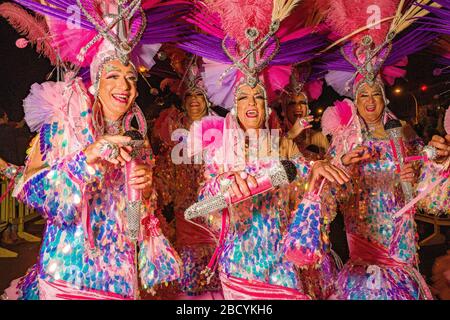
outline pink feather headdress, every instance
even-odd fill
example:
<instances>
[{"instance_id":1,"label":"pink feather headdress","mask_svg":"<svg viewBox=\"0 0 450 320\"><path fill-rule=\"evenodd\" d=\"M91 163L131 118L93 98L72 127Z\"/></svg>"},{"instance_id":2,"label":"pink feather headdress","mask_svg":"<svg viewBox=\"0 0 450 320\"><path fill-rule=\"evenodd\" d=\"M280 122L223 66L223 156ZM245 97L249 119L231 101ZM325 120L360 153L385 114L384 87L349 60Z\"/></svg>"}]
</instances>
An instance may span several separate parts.
<instances>
[{"instance_id":1,"label":"pink feather headdress","mask_svg":"<svg viewBox=\"0 0 450 320\"><path fill-rule=\"evenodd\" d=\"M330 47L343 43L339 53L343 61L334 53L324 56L323 70L328 72L325 78L328 84L332 86L339 94L355 98L356 92L363 82L371 84L376 82L383 87L384 83L393 84L396 78L406 76L406 71L401 68L407 65L407 56L427 46L437 36L418 28L408 28L416 19L428 13L419 6L416 2L395 0L339 0L333 1L327 0L321 1L326 9L326 23L332 32L335 42ZM395 39L399 33L403 33L401 39Z\"/></svg>"},{"instance_id":2,"label":"pink feather headdress","mask_svg":"<svg viewBox=\"0 0 450 320\"><path fill-rule=\"evenodd\" d=\"M203 94L206 100L207 104L210 104L206 91L205 85L201 75L201 69L202 67L201 58L187 53L179 48L173 47L166 47L165 50L168 53L172 68L173 68L177 76L173 77L169 77L162 80L160 86L161 90L163 90L167 87L174 93L183 98L188 92L199 91Z\"/></svg>"},{"instance_id":3,"label":"pink feather headdress","mask_svg":"<svg viewBox=\"0 0 450 320\"><path fill-rule=\"evenodd\" d=\"M380 21L395 16L400 0L331 0L325 5L327 8L326 19L326 23L335 35L341 37L347 36L353 32L370 24L375 22L377 18ZM366 36L370 36L376 46L381 45L386 39L392 20L379 23L368 29L358 33L351 37L351 41L358 45Z\"/></svg>"},{"instance_id":4,"label":"pink feather headdress","mask_svg":"<svg viewBox=\"0 0 450 320\"><path fill-rule=\"evenodd\" d=\"M376 82L383 84L379 73L383 64L390 52L391 48L391 44L394 34L389 32L391 24L389 20L384 22L380 22L372 27L357 33L350 38L351 45L341 48L341 53L344 57L357 71L346 82L345 91L350 91L350 83L353 82L352 89L353 97L362 83L367 83L372 84ZM331 4L332 9L328 11L326 22L335 34L343 37L351 33L372 23L385 20L395 16L400 0L369 0L357 1L338 0Z\"/></svg>"},{"instance_id":5,"label":"pink feather headdress","mask_svg":"<svg viewBox=\"0 0 450 320\"><path fill-rule=\"evenodd\" d=\"M209 10L220 18L221 27L224 32L223 49L225 53L233 62L233 66L236 67L245 78L245 82L253 87L261 80L259 77L261 72L269 61L274 58L277 50L275 42L269 43L269 38L273 36L279 29L281 21L278 19L272 19L272 11L275 1L247 0L207 0L206 4ZM225 71L222 76L226 74L228 70Z\"/></svg>"},{"instance_id":6,"label":"pink feather headdress","mask_svg":"<svg viewBox=\"0 0 450 320\"><path fill-rule=\"evenodd\" d=\"M180 24L180 16L186 13L192 5L186 0L144 0L140 1L128 0L121 1L117 0L54 0L48 1L16 0L14 1L37 13L44 15L47 28L44 35L45 43L57 58L60 64L71 69L74 65L78 71L80 67L91 67L91 82L95 84L97 74L102 64L95 60L100 56L113 55L124 63L132 62L136 67L144 67L149 70L154 64L153 56L158 52L162 42L179 40L181 34L188 32L187 24ZM147 19L151 20L151 24L147 24Z\"/></svg>"}]
</instances>

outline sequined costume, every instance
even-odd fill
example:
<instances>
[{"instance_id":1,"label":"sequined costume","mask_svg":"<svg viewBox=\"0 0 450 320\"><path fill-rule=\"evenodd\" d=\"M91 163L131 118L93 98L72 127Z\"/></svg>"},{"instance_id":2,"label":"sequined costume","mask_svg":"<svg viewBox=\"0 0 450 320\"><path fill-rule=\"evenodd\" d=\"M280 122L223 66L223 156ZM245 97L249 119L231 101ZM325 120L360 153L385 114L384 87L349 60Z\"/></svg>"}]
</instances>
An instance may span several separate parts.
<instances>
[{"instance_id":1,"label":"sequined costume","mask_svg":"<svg viewBox=\"0 0 450 320\"><path fill-rule=\"evenodd\" d=\"M184 211L197 200L199 185L203 179L203 164L187 164L183 163L175 164L171 156L172 150L179 141L171 141L171 133L178 129L189 129L189 120L187 115L174 107L163 111L155 124L155 134L161 142L160 152L156 158L156 165L154 171L154 177L155 187L163 207L172 203L175 216L175 246L182 260L184 273L179 281L180 289L189 296L199 295L205 292L220 290L220 283L216 274L207 285L205 279L200 274L206 267L214 251L216 242L213 236L202 228L184 219Z\"/></svg>"},{"instance_id":2,"label":"sequined costume","mask_svg":"<svg viewBox=\"0 0 450 320\"><path fill-rule=\"evenodd\" d=\"M148 198L142 197L142 206L138 207L126 198L129 194L125 168L101 159L89 166L83 150L104 135L121 135L132 128L131 123L134 117L137 121L139 134L146 136L146 120L134 99L117 121L106 120L103 108L107 108L99 95L103 69L114 60L136 72L136 66L151 68L154 63L153 58L161 46L161 40L176 40L182 27L174 31L175 17L188 9L188 3L111 1L101 2L87 0L54 1L50 4L21 1L24 6L46 16L51 49L58 52L58 68L63 63L78 69L89 66L91 87L86 88L82 78L71 72L64 73L63 81L34 84L29 95L24 101L25 120L32 130L38 132L38 137L34 142L22 176L15 185L14 196L40 213L47 220L38 261L23 278L13 282L7 293L9 298L32 299L137 299L141 286L151 291L162 283L178 279L181 273L179 259L160 229L158 220L155 216L156 198L154 190L149 188ZM138 151L133 147L136 160L151 169L155 164L148 141ZM68 6L79 9L79 25L72 25L67 22L70 17ZM131 227L127 220L133 214L138 227L137 240L133 241L129 232ZM160 19L160 23L147 26L147 16Z\"/></svg>"},{"instance_id":3,"label":"sequined costume","mask_svg":"<svg viewBox=\"0 0 450 320\"><path fill-rule=\"evenodd\" d=\"M303 266L298 270L300 279L303 285L305 292L314 299L325 300L335 291L334 283L338 273L338 268L342 267L342 262L340 258L331 248L331 243L329 237L331 229L331 222L335 219L336 211L324 208L320 218L321 228L321 236L323 243L323 255L322 260L319 264L310 266ZM299 180L292 183L291 191L289 194L289 204L290 212L292 212L299 206L300 202L305 194L304 180ZM306 161L317 160L317 155L313 155L310 159L310 153L302 153L290 158L295 158L299 156L304 157Z\"/></svg>"},{"instance_id":4,"label":"sequined costume","mask_svg":"<svg viewBox=\"0 0 450 320\"><path fill-rule=\"evenodd\" d=\"M335 212L329 212L327 211L323 213L321 222L323 227L322 237L324 240L324 251L328 253L323 257L323 261L319 264L314 266L304 266L299 269L300 277L305 290L312 298L321 300L326 299L334 292L334 282L338 271L336 265L342 266L340 258L331 249L331 244L328 237L330 230L330 225L334 218ZM289 103L293 96L304 95L306 106L306 114L310 114L309 109L308 102L319 98L322 92L322 82L317 80L312 81L308 78L311 74L311 65L301 66L293 66L289 84L281 96L281 109L284 116L281 127L284 134L285 138L289 137L288 133L293 126L287 116L288 108L297 108L297 105L289 106ZM302 131L297 137L291 139L283 139L280 148L280 154L282 158L294 158L300 155L308 161L312 161L323 159L325 152L329 147L329 143L326 137L319 131L310 128ZM296 185L290 195L290 211L295 210L303 197L305 189L302 181L295 181ZM319 149L318 152L313 152L307 148L313 146Z\"/></svg>"},{"instance_id":5,"label":"sequined costume","mask_svg":"<svg viewBox=\"0 0 450 320\"><path fill-rule=\"evenodd\" d=\"M21 167L8 163L5 164L7 165L3 168L0 168L0 177L3 178L10 179L19 178L22 174L23 167Z\"/></svg>"},{"instance_id":6,"label":"sequined costume","mask_svg":"<svg viewBox=\"0 0 450 320\"><path fill-rule=\"evenodd\" d=\"M330 188L323 196L330 205L330 199L336 198L339 210L343 213L350 253L350 258L341 271L336 282L336 291L333 297L337 299L390 300L406 299L410 300L432 298L429 290L424 280L418 271L417 238L416 226L413 213L406 213L399 217L394 216L405 204L405 200L390 143L388 138L374 137L371 132L363 130L361 144L368 147L372 153L373 158L352 169L352 180L341 189ZM411 136L407 142L408 151L412 154L417 154L421 147L421 141L416 137ZM336 146L331 147L330 156L340 158L340 154L336 153Z\"/></svg>"},{"instance_id":7,"label":"sequined costume","mask_svg":"<svg viewBox=\"0 0 450 320\"><path fill-rule=\"evenodd\" d=\"M443 215L450 215L450 179L446 178L442 183L438 183L422 200L418 202L418 208L425 213L438 216ZM420 182L417 188L419 192L426 190L429 185L437 179L442 179L442 177L438 177L434 174L437 170L442 169L449 173L449 160L447 162L441 165L435 165L431 164L423 169L420 179Z\"/></svg>"},{"instance_id":8,"label":"sequined costume","mask_svg":"<svg viewBox=\"0 0 450 320\"><path fill-rule=\"evenodd\" d=\"M322 133L332 135L332 144L329 155L335 163L348 170L352 178L341 190L330 185L321 198L331 211L336 204L343 215L350 254L350 258L341 271L336 282L336 291L332 299L403 300L432 299L431 294L418 269L417 242L414 208L403 213L397 214L415 195L409 193L410 182L405 181L402 188L400 177L402 158L404 154L420 157L422 144L410 127L401 123L388 108L389 102L385 95L387 85L393 85L396 78L405 76L408 55L416 53L429 45L438 35L413 25L424 13L417 3L384 1L380 19L395 16L393 20L379 25L379 28L359 28L367 25L367 17L358 11L373 2L349 0L345 2L338 0L338 10L329 10L326 19L328 27L340 38L330 48L339 43L339 47L321 57L323 64L317 68L327 73L324 78L336 92L351 99L335 102L334 106L327 108L322 117ZM360 145L368 147L369 158L344 167L342 158ZM433 164L415 161L411 171L419 172L428 167L432 169ZM399 137L403 137L405 153L400 156L400 147L396 147ZM431 170L428 174L439 176L439 170ZM336 6L330 2L328 9ZM388 139L391 134L392 146ZM396 127L395 132L391 131L392 127Z\"/></svg>"},{"instance_id":9,"label":"sequined costume","mask_svg":"<svg viewBox=\"0 0 450 320\"><path fill-rule=\"evenodd\" d=\"M31 150L41 155L45 167L29 177L22 177L15 189L15 193L20 200L41 212L47 221L38 263L25 278L19 281L18 292L20 298L30 298L30 293L43 282L49 283L60 282L69 287L74 287L80 290L95 290L110 298L134 298L138 292L136 260L137 258L142 283L145 288L152 287L161 276L173 281L177 276L176 261L171 258L172 252L161 252L155 255L154 251L162 241L167 250L171 250L166 240L161 236L157 221L154 216L155 194L143 202L145 207L139 244L139 257L132 242L127 235L127 225L125 213L126 199L123 195L125 184L125 176L123 168L104 163L94 166L89 166L82 150L84 142L92 142L94 136L88 127L80 133L73 136L74 128L63 118L55 116L50 122L42 125L38 137ZM80 123L89 123L90 104L86 103L80 113ZM151 150L147 148L140 156L141 160L148 164L153 165ZM85 230L82 219L83 210L87 210L90 220ZM92 245L88 234L93 236ZM81 135L83 140L77 140ZM37 298L36 292L32 297Z\"/></svg>"},{"instance_id":10,"label":"sequined costume","mask_svg":"<svg viewBox=\"0 0 450 320\"><path fill-rule=\"evenodd\" d=\"M284 260L281 252L282 238L290 219L289 195L297 189L298 185L294 183L286 187L282 187L256 196L231 207L229 227L225 230L221 222L223 212L213 213L205 218L204 223L216 234L224 232L225 236L224 241L220 248L217 262L226 299L252 299L253 293L244 290L261 290L260 293L269 290L266 298L272 294L274 299L281 298L286 292L278 296L274 293L281 287L288 291L292 291L287 299L310 299L303 291L303 287L299 277L297 267L292 263ZM225 169L221 160L223 150L221 146L217 149L211 147L205 155L205 181L200 190L199 200L216 195L221 189L220 183L221 175L229 170ZM277 163L278 159L267 158L250 161L235 170L242 170L251 175L255 175L271 168ZM309 165L305 159L299 156L292 160L296 165L298 174L297 178L299 184L304 183L310 171ZM234 117L229 114L223 122L235 122ZM231 294L227 293L227 287L234 287ZM238 291L243 291L242 295L236 296ZM252 288L252 284L261 288ZM271 284L275 287L272 292Z\"/></svg>"},{"instance_id":11,"label":"sequined costume","mask_svg":"<svg viewBox=\"0 0 450 320\"><path fill-rule=\"evenodd\" d=\"M260 1L249 3L245 1L212 2L206 1L198 1L188 20L202 31L177 46L205 59L203 75L211 102L231 110L218 130L228 136L215 150L222 150L224 157L233 157L232 148L246 141L245 134L238 122L237 100L242 88L259 91L258 99L264 100L264 109L258 111L258 118L263 115L264 119L257 129L275 129L269 125L270 117L269 104L275 100L279 92L288 84L292 64L309 60L326 44L326 40L320 32L315 33L317 25L302 29L299 19L300 10L292 14L297 9L298 1L279 2L273 1ZM282 260L282 237L289 220L289 192L286 188L253 197L232 208L229 233L226 220L220 229L219 250L214 253L213 260L219 258L223 292L226 299L309 299L302 289L293 263ZM276 162L272 159L231 162L229 167L220 167L219 154L209 154L205 176L207 180L202 192L204 196L218 193L218 176L223 173L245 170L254 175L259 169L265 170ZM299 164L299 179L305 178L309 168L300 160ZM237 132L237 137L232 137L225 130ZM248 150L259 151L257 146L248 146ZM227 209L222 214L228 220ZM239 121L243 121L247 116L242 116ZM272 149L264 147L267 151Z\"/></svg>"}]
</instances>

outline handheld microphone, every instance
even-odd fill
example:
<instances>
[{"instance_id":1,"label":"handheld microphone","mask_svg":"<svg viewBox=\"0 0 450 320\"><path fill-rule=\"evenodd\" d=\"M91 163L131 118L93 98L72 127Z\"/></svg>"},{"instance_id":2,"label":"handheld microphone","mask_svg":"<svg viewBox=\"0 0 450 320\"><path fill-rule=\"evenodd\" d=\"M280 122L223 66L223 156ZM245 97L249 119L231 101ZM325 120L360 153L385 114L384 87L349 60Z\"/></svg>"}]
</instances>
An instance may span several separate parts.
<instances>
[{"instance_id":1,"label":"handheld microphone","mask_svg":"<svg viewBox=\"0 0 450 320\"><path fill-rule=\"evenodd\" d=\"M236 197L235 195L230 196L228 192L222 193L195 203L185 210L185 218L189 220L215 211L224 209L231 205L239 203L258 194L264 193L277 187L288 184L295 180L297 174L297 170L294 163L288 160L281 160L280 163L266 172L255 177L258 185L255 187L250 187L250 195L248 196Z\"/></svg>"},{"instance_id":2,"label":"handheld microphone","mask_svg":"<svg viewBox=\"0 0 450 320\"><path fill-rule=\"evenodd\" d=\"M395 119L391 119L386 123L384 127L390 139L390 142L393 153L398 162L398 168L400 171L403 167L406 156L407 157L402 137L402 127L400 121ZM401 185L405 198L405 202L410 202L413 198L413 188L410 182L401 181Z\"/></svg>"},{"instance_id":3,"label":"handheld microphone","mask_svg":"<svg viewBox=\"0 0 450 320\"><path fill-rule=\"evenodd\" d=\"M128 136L132 138L132 141L128 144L133 147L131 154L132 159L126 163L125 167L126 177L126 182L127 200L126 207L127 223L128 227L127 229L127 233L129 237L132 241L137 241L139 233L140 225L140 219L142 207L142 192L133 188L129 185L130 176L134 169L140 163L138 156L140 152L140 148L143 148L144 140L142 135L139 131L133 130L129 130L124 133L124 136Z\"/></svg>"}]
</instances>

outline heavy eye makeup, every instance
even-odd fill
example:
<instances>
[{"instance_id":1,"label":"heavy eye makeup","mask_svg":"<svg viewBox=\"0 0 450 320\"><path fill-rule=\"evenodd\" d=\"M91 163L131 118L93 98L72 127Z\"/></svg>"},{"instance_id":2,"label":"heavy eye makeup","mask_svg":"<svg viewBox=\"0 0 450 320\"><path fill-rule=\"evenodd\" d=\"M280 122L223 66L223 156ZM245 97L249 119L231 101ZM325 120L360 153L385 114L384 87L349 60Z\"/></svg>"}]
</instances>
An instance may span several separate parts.
<instances>
[{"instance_id":1,"label":"heavy eye makeup","mask_svg":"<svg viewBox=\"0 0 450 320\"><path fill-rule=\"evenodd\" d=\"M106 74L105 78L108 79L118 79L122 74L118 71L110 71L110 72ZM130 81L137 82L137 78L136 74L132 73L128 73L126 76L126 79Z\"/></svg>"},{"instance_id":2,"label":"heavy eye makeup","mask_svg":"<svg viewBox=\"0 0 450 320\"><path fill-rule=\"evenodd\" d=\"M364 92L361 92L359 96L362 98L367 98L368 97L368 93L363 91Z\"/></svg>"},{"instance_id":3,"label":"heavy eye makeup","mask_svg":"<svg viewBox=\"0 0 450 320\"><path fill-rule=\"evenodd\" d=\"M120 76L119 72L115 71L111 71L113 72L108 72L105 77L107 79L118 79Z\"/></svg>"},{"instance_id":4,"label":"heavy eye makeup","mask_svg":"<svg viewBox=\"0 0 450 320\"><path fill-rule=\"evenodd\" d=\"M289 107L290 106L294 105L299 104L303 106L303 105L307 105L306 101L301 101L297 102L297 101L292 100L288 102Z\"/></svg>"},{"instance_id":5,"label":"heavy eye makeup","mask_svg":"<svg viewBox=\"0 0 450 320\"><path fill-rule=\"evenodd\" d=\"M129 73L127 76L127 79L131 81L136 82L138 81L137 75L133 73Z\"/></svg>"},{"instance_id":6,"label":"heavy eye makeup","mask_svg":"<svg viewBox=\"0 0 450 320\"><path fill-rule=\"evenodd\" d=\"M241 101L248 98L248 96L246 95L240 95L242 96L238 96L237 100L240 101Z\"/></svg>"}]
</instances>

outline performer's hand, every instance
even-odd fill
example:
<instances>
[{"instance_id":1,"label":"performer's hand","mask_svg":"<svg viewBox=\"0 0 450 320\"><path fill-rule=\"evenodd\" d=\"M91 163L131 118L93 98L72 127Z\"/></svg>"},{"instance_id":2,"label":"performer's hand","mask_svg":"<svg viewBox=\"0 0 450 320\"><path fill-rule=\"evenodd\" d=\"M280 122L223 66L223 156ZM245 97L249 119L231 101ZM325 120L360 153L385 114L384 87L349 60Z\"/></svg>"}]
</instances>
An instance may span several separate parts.
<instances>
[{"instance_id":1,"label":"performer's hand","mask_svg":"<svg viewBox=\"0 0 450 320\"><path fill-rule=\"evenodd\" d=\"M152 184L152 170L150 166L146 164L140 164L135 167L133 171L130 175L130 180L129 185L134 189L139 190L143 190L150 187Z\"/></svg>"},{"instance_id":2,"label":"performer's hand","mask_svg":"<svg viewBox=\"0 0 450 320\"><path fill-rule=\"evenodd\" d=\"M364 146L360 146L355 148L343 156L342 155L341 161L344 166L348 166L352 164L355 164L360 162L371 158L368 147Z\"/></svg>"},{"instance_id":3,"label":"performer's hand","mask_svg":"<svg viewBox=\"0 0 450 320\"><path fill-rule=\"evenodd\" d=\"M306 129L308 129L312 127L311 123L314 119L315 118L311 115L305 117L297 119L292 127L289 131L287 135L288 139L294 139L298 136Z\"/></svg>"},{"instance_id":4,"label":"performer's hand","mask_svg":"<svg viewBox=\"0 0 450 320\"><path fill-rule=\"evenodd\" d=\"M116 165L119 164L123 166L127 162L131 160L131 157L129 153L132 149L132 147L127 145L131 140L131 137L124 136L118 135L113 136L109 135L104 136L100 137L92 144L87 147L84 151L88 163L92 164L102 159Z\"/></svg>"},{"instance_id":5,"label":"performer's hand","mask_svg":"<svg viewBox=\"0 0 450 320\"><path fill-rule=\"evenodd\" d=\"M331 164L326 160L320 160L315 162L311 170L311 173L309 179L308 187L308 191L312 191L315 187L317 182L320 177L324 177L326 179L331 182L336 182L340 184L344 184L350 180L350 176L346 172L335 166Z\"/></svg>"},{"instance_id":6,"label":"performer's hand","mask_svg":"<svg viewBox=\"0 0 450 320\"><path fill-rule=\"evenodd\" d=\"M252 176L242 171L240 172L232 172L228 174L225 178L231 181L231 185L227 190L232 197L234 196L238 198L247 197L251 195L250 189L255 187L258 185L256 179Z\"/></svg>"},{"instance_id":7,"label":"performer's hand","mask_svg":"<svg viewBox=\"0 0 450 320\"><path fill-rule=\"evenodd\" d=\"M444 139L443 137L436 135L434 135L429 143L429 145L435 147L437 150L437 156L435 160L433 160L437 163L441 163L447 160L450 154L450 135L446 135Z\"/></svg>"},{"instance_id":8,"label":"performer's hand","mask_svg":"<svg viewBox=\"0 0 450 320\"><path fill-rule=\"evenodd\" d=\"M400 173L400 177L401 181L413 183L417 182L416 181L416 176L414 168L412 163L408 163L404 165Z\"/></svg>"}]
</instances>

